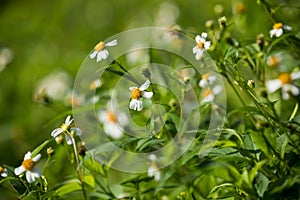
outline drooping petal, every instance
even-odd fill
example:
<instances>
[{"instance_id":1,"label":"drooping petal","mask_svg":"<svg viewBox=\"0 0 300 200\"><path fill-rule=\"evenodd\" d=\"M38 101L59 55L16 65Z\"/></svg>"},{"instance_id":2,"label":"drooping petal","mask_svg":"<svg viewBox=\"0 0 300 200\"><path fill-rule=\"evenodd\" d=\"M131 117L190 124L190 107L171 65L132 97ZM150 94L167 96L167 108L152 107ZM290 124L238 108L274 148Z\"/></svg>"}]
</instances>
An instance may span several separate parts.
<instances>
[{"instance_id":1,"label":"drooping petal","mask_svg":"<svg viewBox=\"0 0 300 200\"><path fill-rule=\"evenodd\" d=\"M283 33L283 29L277 29L275 33L276 37L280 37Z\"/></svg>"},{"instance_id":2,"label":"drooping petal","mask_svg":"<svg viewBox=\"0 0 300 200\"><path fill-rule=\"evenodd\" d=\"M195 58L198 60L200 60L203 54L203 50L200 50L196 53Z\"/></svg>"},{"instance_id":3,"label":"drooping petal","mask_svg":"<svg viewBox=\"0 0 300 200\"><path fill-rule=\"evenodd\" d=\"M61 128L57 128L51 132L51 136L55 138L56 137L63 132L63 129Z\"/></svg>"},{"instance_id":4,"label":"drooping petal","mask_svg":"<svg viewBox=\"0 0 300 200\"><path fill-rule=\"evenodd\" d=\"M211 41L206 41L204 44L204 48L207 49L209 49L211 45Z\"/></svg>"},{"instance_id":5,"label":"drooping petal","mask_svg":"<svg viewBox=\"0 0 300 200\"><path fill-rule=\"evenodd\" d=\"M14 169L15 176L16 174L17 176L25 172L25 169L22 165Z\"/></svg>"},{"instance_id":6,"label":"drooping petal","mask_svg":"<svg viewBox=\"0 0 300 200\"><path fill-rule=\"evenodd\" d=\"M99 62L102 60L102 56L100 52L97 53L97 57L96 61Z\"/></svg>"},{"instance_id":7,"label":"drooping petal","mask_svg":"<svg viewBox=\"0 0 300 200\"><path fill-rule=\"evenodd\" d=\"M105 49L104 49L100 52L98 53L101 54L102 59L106 59L109 55L109 52Z\"/></svg>"},{"instance_id":8,"label":"drooping petal","mask_svg":"<svg viewBox=\"0 0 300 200\"><path fill-rule=\"evenodd\" d=\"M35 177L34 174L31 173L31 171L26 171L26 179L28 183L33 183L35 181Z\"/></svg>"},{"instance_id":9,"label":"drooping petal","mask_svg":"<svg viewBox=\"0 0 300 200\"><path fill-rule=\"evenodd\" d=\"M65 139L68 145L72 145L73 144L73 140L71 136L69 134L65 134Z\"/></svg>"},{"instance_id":10,"label":"drooping petal","mask_svg":"<svg viewBox=\"0 0 300 200\"><path fill-rule=\"evenodd\" d=\"M200 50L197 45L196 47L195 45L195 48L194 46L192 50L194 54L198 52Z\"/></svg>"},{"instance_id":11,"label":"drooping petal","mask_svg":"<svg viewBox=\"0 0 300 200\"><path fill-rule=\"evenodd\" d=\"M271 29L269 32L271 39L276 33L276 29Z\"/></svg>"},{"instance_id":12,"label":"drooping petal","mask_svg":"<svg viewBox=\"0 0 300 200\"><path fill-rule=\"evenodd\" d=\"M272 93L279 89L282 85L281 81L278 79L273 79L275 80L270 80L266 82L266 87L269 92Z\"/></svg>"},{"instance_id":13,"label":"drooping petal","mask_svg":"<svg viewBox=\"0 0 300 200\"><path fill-rule=\"evenodd\" d=\"M136 103L137 100L135 99L131 99L129 106L130 109L135 110L136 110L136 105L137 101Z\"/></svg>"},{"instance_id":14,"label":"drooping petal","mask_svg":"<svg viewBox=\"0 0 300 200\"><path fill-rule=\"evenodd\" d=\"M93 59L97 56L98 52L99 51L94 51L88 56L92 59Z\"/></svg>"},{"instance_id":15,"label":"drooping petal","mask_svg":"<svg viewBox=\"0 0 300 200\"><path fill-rule=\"evenodd\" d=\"M283 84L282 91L284 93L291 93L294 95L292 96L296 96L299 95L299 91L298 87L294 86L296 85L289 84L285 84L284 86Z\"/></svg>"},{"instance_id":16,"label":"drooping petal","mask_svg":"<svg viewBox=\"0 0 300 200\"><path fill-rule=\"evenodd\" d=\"M74 134L78 136L82 135L82 130L76 127L71 127L73 128L70 128L71 133L73 131L76 133Z\"/></svg>"},{"instance_id":17,"label":"drooping petal","mask_svg":"<svg viewBox=\"0 0 300 200\"><path fill-rule=\"evenodd\" d=\"M105 44L107 45L104 46L113 46L117 45L117 39L116 39L112 41Z\"/></svg>"},{"instance_id":18,"label":"drooping petal","mask_svg":"<svg viewBox=\"0 0 300 200\"><path fill-rule=\"evenodd\" d=\"M144 84L139 87L139 90L142 91L146 90L150 85L150 81L148 79Z\"/></svg>"},{"instance_id":19,"label":"drooping petal","mask_svg":"<svg viewBox=\"0 0 300 200\"><path fill-rule=\"evenodd\" d=\"M38 162L40 160L41 156L41 154L37 154L34 158L31 159L35 162Z\"/></svg>"},{"instance_id":20,"label":"drooping petal","mask_svg":"<svg viewBox=\"0 0 300 200\"><path fill-rule=\"evenodd\" d=\"M141 100L137 100L137 104L135 105L137 105L137 109L135 110L139 111L143 110L143 102Z\"/></svg>"},{"instance_id":21,"label":"drooping petal","mask_svg":"<svg viewBox=\"0 0 300 200\"><path fill-rule=\"evenodd\" d=\"M195 37L195 41L198 43L201 41L201 37L198 35Z\"/></svg>"},{"instance_id":22,"label":"drooping petal","mask_svg":"<svg viewBox=\"0 0 300 200\"><path fill-rule=\"evenodd\" d=\"M150 99L148 98L151 98L153 96L153 92L152 91L150 92L143 91L142 93L142 97Z\"/></svg>"}]
</instances>

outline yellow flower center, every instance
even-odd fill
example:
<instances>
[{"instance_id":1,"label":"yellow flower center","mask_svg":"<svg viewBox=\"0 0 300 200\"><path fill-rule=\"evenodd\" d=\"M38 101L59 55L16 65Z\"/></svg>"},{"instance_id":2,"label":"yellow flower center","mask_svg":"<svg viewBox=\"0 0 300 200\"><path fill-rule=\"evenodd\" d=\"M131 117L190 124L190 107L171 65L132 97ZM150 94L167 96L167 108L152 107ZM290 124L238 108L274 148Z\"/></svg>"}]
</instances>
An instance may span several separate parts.
<instances>
[{"instance_id":1,"label":"yellow flower center","mask_svg":"<svg viewBox=\"0 0 300 200\"><path fill-rule=\"evenodd\" d=\"M202 80L208 80L208 79L210 75L210 73L205 73L207 74L202 75Z\"/></svg>"},{"instance_id":2,"label":"yellow flower center","mask_svg":"<svg viewBox=\"0 0 300 200\"><path fill-rule=\"evenodd\" d=\"M276 23L273 25L273 29L279 29L283 27L283 24L281 23Z\"/></svg>"},{"instance_id":3,"label":"yellow flower center","mask_svg":"<svg viewBox=\"0 0 300 200\"><path fill-rule=\"evenodd\" d=\"M33 160L31 159L26 159L28 160L24 160L22 163L22 165L26 171L28 171L32 169L33 169L33 168L35 164Z\"/></svg>"},{"instance_id":4,"label":"yellow flower center","mask_svg":"<svg viewBox=\"0 0 300 200\"><path fill-rule=\"evenodd\" d=\"M4 169L1 165L0 167L0 172L1 174L4 170Z\"/></svg>"},{"instance_id":5,"label":"yellow flower center","mask_svg":"<svg viewBox=\"0 0 300 200\"><path fill-rule=\"evenodd\" d=\"M201 41L197 44L198 48L201 48L201 50L204 46L204 42L201 42Z\"/></svg>"},{"instance_id":6,"label":"yellow flower center","mask_svg":"<svg viewBox=\"0 0 300 200\"><path fill-rule=\"evenodd\" d=\"M114 113L112 112L108 112L108 120L113 123L116 123L117 121L117 119Z\"/></svg>"},{"instance_id":7,"label":"yellow flower center","mask_svg":"<svg viewBox=\"0 0 300 200\"><path fill-rule=\"evenodd\" d=\"M68 130L69 126L64 123L61 125L61 129L64 131L62 132L66 132Z\"/></svg>"},{"instance_id":8,"label":"yellow flower center","mask_svg":"<svg viewBox=\"0 0 300 200\"><path fill-rule=\"evenodd\" d=\"M131 92L131 97L132 99L136 99L140 98L141 94L141 91L137 88L135 89Z\"/></svg>"},{"instance_id":9,"label":"yellow flower center","mask_svg":"<svg viewBox=\"0 0 300 200\"><path fill-rule=\"evenodd\" d=\"M209 89L207 89L203 92L203 96L206 97L210 96L212 93L213 92Z\"/></svg>"},{"instance_id":10,"label":"yellow flower center","mask_svg":"<svg viewBox=\"0 0 300 200\"><path fill-rule=\"evenodd\" d=\"M102 41L98 43L94 48L95 51L100 51L104 49L105 45L106 44Z\"/></svg>"},{"instance_id":11,"label":"yellow flower center","mask_svg":"<svg viewBox=\"0 0 300 200\"><path fill-rule=\"evenodd\" d=\"M284 86L285 83L286 84L290 83L292 81L291 77L289 73L284 73L280 74L278 78Z\"/></svg>"}]
</instances>

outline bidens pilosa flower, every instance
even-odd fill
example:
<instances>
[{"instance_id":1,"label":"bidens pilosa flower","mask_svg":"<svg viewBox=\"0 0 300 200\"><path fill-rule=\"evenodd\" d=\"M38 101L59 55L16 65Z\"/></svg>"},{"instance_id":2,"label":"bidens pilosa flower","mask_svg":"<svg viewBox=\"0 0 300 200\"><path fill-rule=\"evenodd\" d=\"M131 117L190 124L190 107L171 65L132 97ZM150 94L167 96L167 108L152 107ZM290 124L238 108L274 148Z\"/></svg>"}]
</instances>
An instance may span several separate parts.
<instances>
[{"instance_id":1,"label":"bidens pilosa flower","mask_svg":"<svg viewBox=\"0 0 300 200\"><path fill-rule=\"evenodd\" d=\"M73 120L70 115L68 115L65 121L66 122L62 124L61 127L57 128L51 132L51 136L55 138L61 134L62 133L64 133L65 138L68 145L71 145L73 142L71 133L79 136L83 133L82 132L79 128L73 127L71 127Z\"/></svg>"},{"instance_id":2,"label":"bidens pilosa flower","mask_svg":"<svg viewBox=\"0 0 300 200\"><path fill-rule=\"evenodd\" d=\"M101 41L94 47L94 51L90 54L90 58L92 59L96 57L96 61L98 62L102 60L104 60L109 57L109 53L105 48L105 47L109 47L117 45L117 40L113 40L113 41L106 43L105 43L102 41Z\"/></svg>"},{"instance_id":3,"label":"bidens pilosa flower","mask_svg":"<svg viewBox=\"0 0 300 200\"><path fill-rule=\"evenodd\" d=\"M271 39L275 34L276 37L280 37L283 33L283 30L286 30L291 31L292 29L293 28L287 25L283 25L282 23L276 23L272 26L274 27L269 31Z\"/></svg>"},{"instance_id":4,"label":"bidens pilosa flower","mask_svg":"<svg viewBox=\"0 0 300 200\"><path fill-rule=\"evenodd\" d=\"M141 111L143 108L143 103L141 99L142 98L146 98L148 99L152 97L153 96L153 92L149 92L145 91L150 85L150 81L148 79L145 83L138 88L139 87L130 87L129 89L131 92L131 99L129 107L134 110Z\"/></svg>"},{"instance_id":5,"label":"bidens pilosa flower","mask_svg":"<svg viewBox=\"0 0 300 200\"><path fill-rule=\"evenodd\" d=\"M211 90L211 88L207 88L203 91L202 95L202 99L201 103L206 103L211 102L216 98L214 97L222 91L222 87L220 85L216 85L218 86L214 86Z\"/></svg>"},{"instance_id":6,"label":"bidens pilosa flower","mask_svg":"<svg viewBox=\"0 0 300 200\"><path fill-rule=\"evenodd\" d=\"M280 74L277 79L267 81L266 83L266 87L269 92L272 93L279 89L280 88L282 88L282 96L285 100L289 99L291 93L294 97L295 96L299 95L299 91L298 87L292 84L292 81L295 80L300 79L300 71L297 72L291 73L292 74L285 72Z\"/></svg>"},{"instance_id":7,"label":"bidens pilosa flower","mask_svg":"<svg viewBox=\"0 0 300 200\"><path fill-rule=\"evenodd\" d=\"M207 35L207 33L203 32L200 37L198 34L195 38L195 40L197 44L193 49L193 53L195 54L195 58L198 60L200 60L203 54L204 50L205 50L209 49L211 45L211 41L206 41Z\"/></svg>"},{"instance_id":8,"label":"bidens pilosa flower","mask_svg":"<svg viewBox=\"0 0 300 200\"><path fill-rule=\"evenodd\" d=\"M24 157L24 162L23 160L22 165L16 168L15 167L14 174L18 176L23 173L26 172L26 179L28 183L31 183L35 181L35 179L41 177L41 170L37 167L35 165L40 159L41 158L41 154L39 154L32 158L32 154L30 151L26 153Z\"/></svg>"},{"instance_id":9,"label":"bidens pilosa flower","mask_svg":"<svg viewBox=\"0 0 300 200\"><path fill-rule=\"evenodd\" d=\"M7 177L8 175L7 169L2 167L1 165L0 167L0 175L3 177Z\"/></svg>"},{"instance_id":10,"label":"bidens pilosa flower","mask_svg":"<svg viewBox=\"0 0 300 200\"><path fill-rule=\"evenodd\" d=\"M128 120L126 114L122 112L117 112L119 113L114 112L115 109L108 109L106 110L100 110L98 114L99 121L104 124L103 125L104 131L106 134L114 139L119 139L123 136L123 132L122 128L128 123Z\"/></svg>"},{"instance_id":11,"label":"bidens pilosa flower","mask_svg":"<svg viewBox=\"0 0 300 200\"><path fill-rule=\"evenodd\" d=\"M211 73L206 73L204 74L203 74L199 83L199 85L201 88L205 88L213 83L217 78L216 76L209 74Z\"/></svg>"}]
</instances>

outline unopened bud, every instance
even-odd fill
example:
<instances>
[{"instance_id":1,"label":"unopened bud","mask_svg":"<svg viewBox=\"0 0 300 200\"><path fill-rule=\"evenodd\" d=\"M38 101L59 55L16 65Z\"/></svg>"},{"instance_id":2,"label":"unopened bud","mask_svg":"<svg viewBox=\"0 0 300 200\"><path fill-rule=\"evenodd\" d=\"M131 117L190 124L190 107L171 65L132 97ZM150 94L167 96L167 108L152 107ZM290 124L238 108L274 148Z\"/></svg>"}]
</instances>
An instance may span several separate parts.
<instances>
[{"instance_id":1,"label":"unopened bud","mask_svg":"<svg viewBox=\"0 0 300 200\"><path fill-rule=\"evenodd\" d=\"M248 80L247 83L248 87L251 88L255 88L255 84L254 80Z\"/></svg>"},{"instance_id":2,"label":"unopened bud","mask_svg":"<svg viewBox=\"0 0 300 200\"><path fill-rule=\"evenodd\" d=\"M55 137L55 140L57 144L62 144L62 143L64 139L62 135L58 135L60 136Z\"/></svg>"},{"instance_id":3,"label":"unopened bud","mask_svg":"<svg viewBox=\"0 0 300 200\"><path fill-rule=\"evenodd\" d=\"M48 148L47 149L47 154L50 156L54 154L55 150L51 147L50 147Z\"/></svg>"}]
</instances>

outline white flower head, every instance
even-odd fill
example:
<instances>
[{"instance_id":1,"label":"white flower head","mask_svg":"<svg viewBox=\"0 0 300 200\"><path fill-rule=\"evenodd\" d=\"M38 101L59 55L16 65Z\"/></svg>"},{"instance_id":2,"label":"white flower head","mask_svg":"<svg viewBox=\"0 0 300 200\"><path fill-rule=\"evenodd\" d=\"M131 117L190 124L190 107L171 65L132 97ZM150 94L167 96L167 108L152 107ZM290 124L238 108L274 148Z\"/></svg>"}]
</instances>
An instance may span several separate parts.
<instances>
[{"instance_id":1,"label":"white flower head","mask_svg":"<svg viewBox=\"0 0 300 200\"><path fill-rule=\"evenodd\" d=\"M203 74L199 83L199 85L201 88L205 88L210 85L217 79L216 76L214 76L209 73L204 73L206 74Z\"/></svg>"},{"instance_id":2,"label":"white flower head","mask_svg":"<svg viewBox=\"0 0 300 200\"><path fill-rule=\"evenodd\" d=\"M281 88L282 88L282 96L285 100L289 99L291 93L294 97L295 96L299 95L300 92L298 88L294 85L292 83L293 80L297 80L300 79L300 71L297 71L299 72L289 73L281 73L277 79L270 80L266 82L266 87L268 91L268 92L272 93L276 91Z\"/></svg>"},{"instance_id":3,"label":"white flower head","mask_svg":"<svg viewBox=\"0 0 300 200\"><path fill-rule=\"evenodd\" d=\"M68 145L74 144L72 138L71 133L73 133L78 136L80 136L82 133L81 129L75 127L71 127L73 120L70 115L68 115L64 122L60 127L55 129L51 132L51 136L55 138L61 134L64 133L65 138Z\"/></svg>"},{"instance_id":4,"label":"white flower head","mask_svg":"<svg viewBox=\"0 0 300 200\"><path fill-rule=\"evenodd\" d=\"M274 27L269 31L271 39L275 34L276 37L280 37L283 33L283 30L286 30L291 31L292 29L292 27L287 25L283 25L282 23L276 23L272 26Z\"/></svg>"},{"instance_id":5,"label":"white flower head","mask_svg":"<svg viewBox=\"0 0 300 200\"><path fill-rule=\"evenodd\" d=\"M112 111L115 109L108 109L106 110L100 110L98 114L99 121L104 124L103 125L104 131L106 134L114 139L120 139L123 135L123 127L128 124L128 119L125 113L121 112L116 113L116 112ZM112 106L114 105L112 104L111 104Z\"/></svg>"},{"instance_id":6,"label":"white flower head","mask_svg":"<svg viewBox=\"0 0 300 200\"><path fill-rule=\"evenodd\" d=\"M148 169L148 170L147 172L149 177L154 177L155 181L159 181L161 178L161 172L160 172L158 167L156 163L154 162L153 162Z\"/></svg>"},{"instance_id":7,"label":"white flower head","mask_svg":"<svg viewBox=\"0 0 300 200\"><path fill-rule=\"evenodd\" d=\"M105 42L101 41L94 47L94 51L90 54L90 58L92 59L96 58L96 61L99 62L102 60L104 60L108 58L109 57L109 53L105 47L109 47L117 45L117 40L114 40L107 43L103 43Z\"/></svg>"},{"instance_id":8,"label":"white flower head","mask_svg":"<svg viewBox=\"0 0 300 200\"><path fill-rule=\"evenodd\" d=\"M40 159L41 158L41 154L39 154L32 158L32 154L30 151L26 153L24 157L24 162L23 160L22 165L16 168L15 169L14 171L15 175L19 176L21 174L25 172L26 174L26 179L28 183L31 183L35 181L35 179L41 177L41 170L37 167L35 165Z\"/></svg>"},{"instance_id":9,"label":"white flower head","mask_svg":"<svg viewBox=\"0 0 300 200\"><path fill-rule=\"evenodd\" d=\"M141 98L145 98L149 99L153 96L153 92L149 92L145 91L150 85L150 81L148 79L145 83L138 88L139 87L130 87L129 89L131 92L131 99L129 107L134 110L141 111L143 108L143 103L141 99Z\"/></svg>"},{"instance_id":10,"label":"white flower head","mask_svg":"<svg viewBox=\"0 0 300 200\"><path fill-rule=\"evenodd\" d=\"M0 168L0 175L3 177L7 177L8 176L8 172L6 168L3 168L1 165Z\"/></svg>"},{"instance_id":11,"label":"white flower head","mask_svg":"<svg viewBox=\"0 0 300 200\"><path fill-rule=\"evenodd\" d=\"M209 49L211 45L211 41L206 41L207 35L207 33L203 32L200 37L198 34L195 38L195 40L197 44L193 49L193 53L195 54L195 58L198 60L200 60L203 54L204 50L205 50Z\"/></svg>"},{"instance_id":12,"label":"white flower head","mask_svg":"<svg viewBox=\"0 0 300 200\"><path fill-rule=\"evenodd\" d=\"M91 90L95 90L100 87L102 86L102 81L100 79L96 79L90 83L89 88Z\"/></svg>"},{"instance_id":13,"label":"white flower head","mask_svg":"<svg viewBox=\"0 0 300 200\"><path fill-rule=\"evenodd\" d=\"M216 98L214 97L222 91L222 86L218 85L212 88L213 89L207 88L206 88L202 94L203 98L201 102L202 103L212 102L212 101Z\"/></svg>"}]
</instances>

